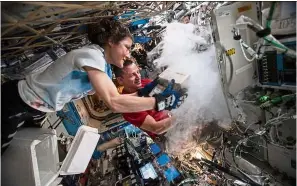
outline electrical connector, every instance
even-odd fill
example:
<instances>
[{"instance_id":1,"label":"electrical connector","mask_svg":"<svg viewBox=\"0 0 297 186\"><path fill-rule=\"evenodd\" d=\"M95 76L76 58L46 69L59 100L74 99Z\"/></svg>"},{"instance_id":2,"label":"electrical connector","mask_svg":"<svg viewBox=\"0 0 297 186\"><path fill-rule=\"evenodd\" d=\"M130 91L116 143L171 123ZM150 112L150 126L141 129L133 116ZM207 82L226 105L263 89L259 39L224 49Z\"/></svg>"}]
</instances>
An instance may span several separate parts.
<instances>
[{"instance_id":1,"label":"electrical connector","mask_svg":"<svg viewBox=\"0 0 297 186\"><path fill-rule=\"evenodd\" d=\"M270 97L266 95L262 96L257 100L262 103L263 103L271 99L270 98Z\"/></svg>"}]
</instances>

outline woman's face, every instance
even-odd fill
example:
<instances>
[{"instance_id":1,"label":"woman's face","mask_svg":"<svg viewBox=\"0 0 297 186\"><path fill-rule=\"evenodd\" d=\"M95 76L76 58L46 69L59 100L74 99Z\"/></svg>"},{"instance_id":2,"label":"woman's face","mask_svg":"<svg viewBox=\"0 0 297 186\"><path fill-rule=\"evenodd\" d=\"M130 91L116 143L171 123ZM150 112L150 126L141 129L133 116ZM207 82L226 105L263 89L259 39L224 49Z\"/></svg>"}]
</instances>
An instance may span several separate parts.
<instances>
[{"instance_id":1,"label":"woman's face","mask_svg":"<svg viewBox=\"0 0 297 186\"><path fill-rule=\"evenodd\" d=\"M115 44L114 43L110 43L111 50L110 51L111 56L112 64L120 68L123 68L124 60L125 58L130 57L130 51L132 44L132 39L129 37L125 37L124 39L119 42Z\"/></svg>"}]
</instances>

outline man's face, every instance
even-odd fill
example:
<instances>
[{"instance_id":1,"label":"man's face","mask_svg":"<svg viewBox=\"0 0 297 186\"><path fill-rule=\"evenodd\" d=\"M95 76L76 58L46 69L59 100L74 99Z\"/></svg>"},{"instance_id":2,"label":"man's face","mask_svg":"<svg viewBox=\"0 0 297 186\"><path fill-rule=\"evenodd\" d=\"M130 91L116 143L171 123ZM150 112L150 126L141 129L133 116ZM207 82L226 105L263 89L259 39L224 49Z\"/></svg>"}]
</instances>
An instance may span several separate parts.
<instances>
[{"instance_id":1,"label":"man's face","mask_svg":"<svg viewBox=\"0 0 297 186\"><path fill-rule=\"evenodd\" d=\"M141 83L141 79L140 70L139 68L136 64L132 63L132 64L127 66L123 68L123 71L122 76L117 78L119 83L125 87L125 88L133 90L135 89L136 90L140 88L141 88L142 84Z\"/></svg>"}]
</instances>

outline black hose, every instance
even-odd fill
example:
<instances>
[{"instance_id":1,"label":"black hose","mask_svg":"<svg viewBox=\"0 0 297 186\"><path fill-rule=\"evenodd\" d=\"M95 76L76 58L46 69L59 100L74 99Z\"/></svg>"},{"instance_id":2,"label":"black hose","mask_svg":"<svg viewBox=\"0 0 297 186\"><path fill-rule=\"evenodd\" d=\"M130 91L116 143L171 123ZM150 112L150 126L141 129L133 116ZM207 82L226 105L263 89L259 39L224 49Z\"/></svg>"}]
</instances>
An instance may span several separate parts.
<instances>
[{"instance_id":1,"label":"black hose","mask_svg":"<svg viewBox=\"0 0 297 186\"><path fill-rule=\"evenodd\" d=\"M230 169L223 167L219 165L218 164L203 158L200 159L207 163L212 167L217 169L235 178L241 181L246 183L246 181L241 178L233 173L233 172L230 171ZM242 173L240 174L242 174L252 182L253 183L248 183L252 186L262 186L256 183L252 180Z\"/></svg>"}]
</instances>

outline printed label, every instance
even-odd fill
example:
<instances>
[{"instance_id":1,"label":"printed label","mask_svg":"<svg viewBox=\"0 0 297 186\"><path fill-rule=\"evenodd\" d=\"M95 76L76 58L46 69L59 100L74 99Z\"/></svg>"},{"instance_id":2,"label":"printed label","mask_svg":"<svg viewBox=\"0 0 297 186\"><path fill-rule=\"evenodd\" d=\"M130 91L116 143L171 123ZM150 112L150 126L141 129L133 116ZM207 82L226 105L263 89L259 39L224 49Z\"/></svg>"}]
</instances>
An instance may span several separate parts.
<instances>
[{"instance_id":1,"label":"printed label","mask_svg":"<svg viewBox=\"0 0 297 186\"><path fill-rule=\"evenodd\" d=\"M227 49L226 54L228 56L230 56L235 54L235 48L233 48L228 50Z\"/></svg>"},{"instance_id":2,"label":"printed label","mask_svg":"<svg viewBox=\"0 0 297 186\"><path fill-rule=\"evenodd\" d=\"M252 8L252 6L251 5L247 5L245 6L239 7L238 9L238 13L239 13L253 9Z\"/></svg>"}]
</instances>

